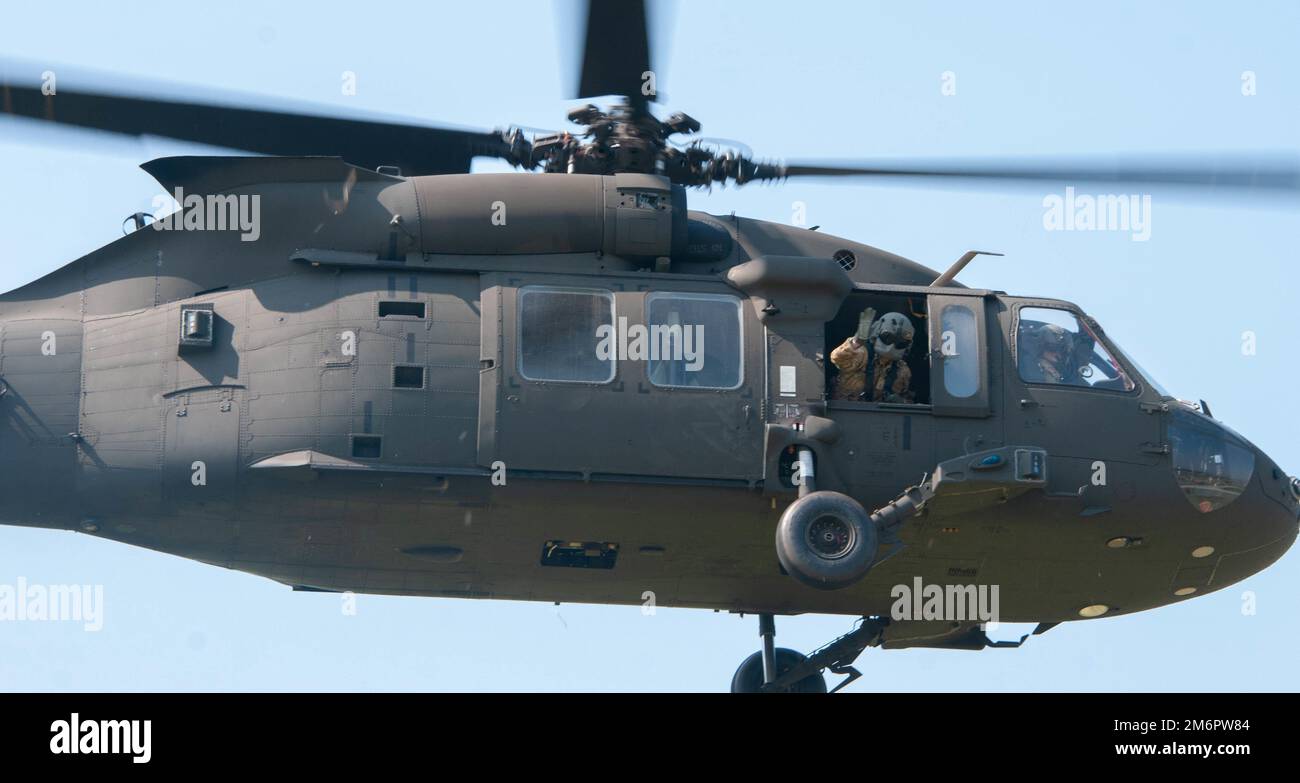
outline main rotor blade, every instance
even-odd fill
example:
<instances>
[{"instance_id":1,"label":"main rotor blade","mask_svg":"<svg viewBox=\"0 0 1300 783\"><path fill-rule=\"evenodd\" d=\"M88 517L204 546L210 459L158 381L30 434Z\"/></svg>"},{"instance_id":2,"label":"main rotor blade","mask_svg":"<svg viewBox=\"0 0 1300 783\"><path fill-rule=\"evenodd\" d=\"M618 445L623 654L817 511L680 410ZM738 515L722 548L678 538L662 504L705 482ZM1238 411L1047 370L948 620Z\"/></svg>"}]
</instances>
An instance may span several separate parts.
<instances>
[{"instance_id":1,"label":"main rotor blade","mask_svg":"<svg viewBox=\"0 0 1300 783\"><path fill-rule=\"evenodd\" d=\"M626 96L633 107L643 109L649 101L655 99L654 90L648 96L642 88L658 84L643 80L643 74L652 70L647 19L644 0L588 0L582 65L575 97L582 98L610 95Z\"/></svg>"},{"instance_id":2,"label":"main rotor blade","mask_svg":"<svg viewBox=\"0 0 1300 783\"><path fill-rule=\"evenodd\" d=\"M1073 158L977 159L859 162L796 163L772 166L766 170L778 173L776 177L901 177L981 181L1054 181L1068 184L1100 182L1134 185L1169 185L1202 188L1220 187L1267 191L1300 191L1300 154L1281 152L1259 155L1176 155Z\"/></svg>"},{"instance_id":3,"label":"main rotor blade","mask_svg":"<svg viewBox=\"0 0 1300 783\"><path fill-rule=\"evenodd\" d=\"M498 134L378 120L354 119L122 95L101 92L66 90L60 84L54 95L44 95L38 85L12 84L6 79L0 86L0 112L8 115L133 136L155 135L268 155L307 156L338 156L355 165L372 169L385 164L399 167L404 175L467 173L473 156L505 157L510 148Z\"/></svg>"}]
</instances>

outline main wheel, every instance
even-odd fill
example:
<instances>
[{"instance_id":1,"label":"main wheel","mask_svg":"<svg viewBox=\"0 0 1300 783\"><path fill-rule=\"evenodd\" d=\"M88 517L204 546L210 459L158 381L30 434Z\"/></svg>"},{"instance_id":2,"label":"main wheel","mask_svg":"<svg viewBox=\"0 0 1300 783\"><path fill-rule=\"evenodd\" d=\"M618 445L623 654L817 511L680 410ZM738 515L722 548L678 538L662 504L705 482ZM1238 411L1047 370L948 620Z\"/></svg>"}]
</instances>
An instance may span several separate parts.
<instances>
[{"instance_id":1,"label":"main wheel","mask_svg":"<svg viewBox=\"0 0 1300 783\"><path fill-rule=\"evenodd\" d=\"M805 585L820 589L838 589L854 583L867 573L875 559L878 543L876 527L861 504L844 494L830 491L817 491L798 499L784 512L776 528L776 548L778 558L787 573Z\"/></svg>"},{"instance_id":2,"label":"main wheel","mask_svg":"<svg viewBox=\"0 0 1300 783\"><path fill-rule=\"evenodd\" d=\"M764 682L762 651L753 654L744 660L735 672L731 685L731 693L760 693ZM827 688L824 676L819 672L807 676L778 691L786 693L827 693ZM794 650L786 648L775 648L775 657L778 676L789 671L796 665L806 660L806 656Z\"/></svg>"}]
</instances>

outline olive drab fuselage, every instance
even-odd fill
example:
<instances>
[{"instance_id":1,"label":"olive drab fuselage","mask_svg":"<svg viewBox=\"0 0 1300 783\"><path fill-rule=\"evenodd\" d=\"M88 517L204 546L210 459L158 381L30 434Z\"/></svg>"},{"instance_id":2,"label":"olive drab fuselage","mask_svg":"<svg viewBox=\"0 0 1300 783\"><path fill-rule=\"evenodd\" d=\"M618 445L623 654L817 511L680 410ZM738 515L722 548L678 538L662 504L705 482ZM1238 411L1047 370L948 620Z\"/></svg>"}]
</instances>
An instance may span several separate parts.
<instances>
[{"instance_id":1,"label":"olive drab fuselage","mask_svg":"<svg viewBox=\"0 0 1300 783\"><path fill-rule=\"evenodd\" d=\"M299 588L398 594L637 604L787 613L889 614L892 586L914 582L998 585L1003 621L1077 620L1083 607L1102 605L1111 613L1148 609L1229 585L1276 561L1296 539L1297 501L1288 476L1249 443L1158 390L1111 345L1133 389L1026 382L1018 371L1018 318L1025 307L1064 311L1105 342L1101 328L1071 304L954 286L930 287L938 273L896 256L820 232L687 210L685 191L651 175L456 175L404 178L369 172L331 159L169 158L145 166L167 190L259 196L261 232L252 242L233 230L140 230L0 298L0 513L5 523L71 529L261 575ZM955 482L985 454L1010 447L1046 452L1045 475L1031 488L976 482L908 521L863 580L840 590L813 590L783 575L773 551L773 527L797 494L791 454L811 449L817 489L843 492L873 510L937 470ZM919 335L907 358L915 402L897 403L831 399L836 371L829 361L865 306L903 311ZM564 348L589 333L577 326L689 328L698 317L706 364L696 377L672 357L647 358L626 345L604 359ZM1252 469L1234 485L1181 465L1177 448L1227 437Z\"/></svg>"}]
</instances>

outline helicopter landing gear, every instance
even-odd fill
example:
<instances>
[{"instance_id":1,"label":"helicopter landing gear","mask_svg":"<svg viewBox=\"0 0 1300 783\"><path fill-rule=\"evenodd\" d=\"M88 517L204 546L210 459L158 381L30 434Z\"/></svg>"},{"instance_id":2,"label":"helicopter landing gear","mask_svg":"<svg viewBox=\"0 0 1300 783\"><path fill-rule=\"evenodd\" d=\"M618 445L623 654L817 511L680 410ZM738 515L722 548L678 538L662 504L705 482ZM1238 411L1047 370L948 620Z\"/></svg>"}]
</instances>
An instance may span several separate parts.
<instances>
[{"instance_id":1,"label":"helicopter landing gear","mask_svg":"<svg viewBox=\"0 0 1300 783\"><path fill-rule=\"evenodd\" d=\"M776 547L778 559L786 572L803 584L825 590L838 589L853 584L866 574L875 560L878 544L876 525L860 503L839 492L821 491L804 495L787 508L776 527Z\"/></svg>"},{"instance_id":2,"label":"helicopter landing gear","mask_svg":"<svg viewBox=\"0 0 1300 783\"><path fill-rule=\"evenodd\" d=\"M759 614L760 634L763 640L763 650L753 654L744 660L732 678L731 693L828 693L823 669L846 677L828 692L835 693L860 677L861 673L851 665L867 647L879 645L889 621L886 617L863 616L856 628L806 656L786 648L776 648L774 642L775 631L773 615Z\"/></svg>"},{"instance_id":3,"label":"helicopter landing gear","mask_svg":"<svg viewBox=\"0 0 1300 783\"><path fill-rule=\"evenodd\" d=\"M885 559L897 552L901 545L895 531L902 522L917 513L934 494L933 485L923 479L922 485L908 488L897 498L873 513L868 513L860 503L847 495L832 491L814 491L813 455L810 449L800 447L798 454L799 498L785 510L776 528L776 548L778 558L785 572L807 586L828 590L846 587L860 580L875 563L882 538L886 546Z\"/></svg>"},{"instance_id":4,"label":"helicopter landing gear","mask_svg":"<svg viewBox=\"0 0 1300 783\"><path fill-rule=\"evenodd\" d=\"M878 545L878 534L873 519L858 502L839 492L815 491L815 469L812 451L807 448L799 448L797 467L798 499L785 510L776 528L776 547L778 559L786 572L805 585L820 589L838 589L858 581L870 568L874 561Z\"/></svg>"},{"instance_id":5,"label":"helicopter landing gear","mask_svg":"<svg viewBox=\"0 0 1300 783\"><path fill-rule=\"evenodd\" d=\"M759 614L759 620L763 649L751 655L742 662L734 674L731 685L731 693L751 693L772 692L795 693L827 693L827 685L819 669L813 670L796 679L776 687L766 687L807 662L807 657L796 651L786 648L776 648L774 641L775 631L773 614Z\"/></svg>"}]
</instances>

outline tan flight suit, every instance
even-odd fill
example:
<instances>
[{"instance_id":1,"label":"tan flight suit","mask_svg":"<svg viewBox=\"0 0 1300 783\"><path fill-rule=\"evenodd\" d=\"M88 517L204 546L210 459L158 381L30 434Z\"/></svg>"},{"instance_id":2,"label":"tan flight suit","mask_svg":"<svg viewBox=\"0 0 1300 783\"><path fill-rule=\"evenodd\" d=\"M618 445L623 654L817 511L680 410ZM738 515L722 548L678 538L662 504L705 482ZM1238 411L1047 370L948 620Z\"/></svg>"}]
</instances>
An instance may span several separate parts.
<instances>
[{"instance_id":1,"label":"tan flight suit","mask_svg":"<svg viewBox=\"0 0 1300 783\"><path fill-rule=\"evenodd\" d=\"M866 368L871 358L867 343L857 342L851 336L831 352L831 362L839 371L836 377L833 400L873 401L878 402L886 399L887 395L894 394L908 402L912 400L910 389L911 372L907 362L878 356L872 362L873 366L871 390L869 394L863 395L867 382Z\"/></svg>"}]
</instances>

